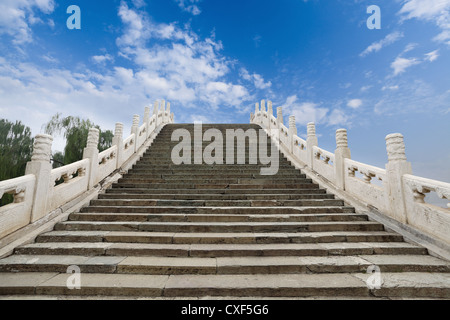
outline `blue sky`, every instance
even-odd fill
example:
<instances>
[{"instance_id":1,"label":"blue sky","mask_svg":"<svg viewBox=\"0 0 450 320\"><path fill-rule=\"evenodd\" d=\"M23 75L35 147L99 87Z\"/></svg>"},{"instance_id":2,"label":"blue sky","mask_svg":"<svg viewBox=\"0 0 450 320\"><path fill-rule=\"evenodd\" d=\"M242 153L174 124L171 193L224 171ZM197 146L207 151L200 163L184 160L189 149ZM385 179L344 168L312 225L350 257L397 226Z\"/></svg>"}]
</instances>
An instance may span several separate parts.
<instances>
[{"instance_id":1,"label":"blue sky","mask_svg":"<svg viewBox=\"0 0 450 320\"><path fill-rule=\"evenodd\" d=\"M414 174L450 182L450 0L275 0L99 0L95 1L77 0L0 0L0 117L20 121L32 128L34 135L57 112L89 118L103 128L113 130L115 122L122 121L129 130L134 113L143 115L143 108L159 98L170 101L178 122L248 123L255 102L264 99L272 100L275 108L282 105L285 117L295 115L300 136L306 135L306 123L316 121L320 146L333 152L335 148L334 132L340 128L348 128L351 153L355 160L383 167L387 160L384 137L391 133L399 132L405 135L408 159L412 162ZM370 15L365 11L370 4L381 7L382 30L369 30L365 24ZM81 8L81 30L70 30L66 28L67 7L75 4ZM61 140L57 140L54 147L62 149Z\"/></svg>"}]
</instances>

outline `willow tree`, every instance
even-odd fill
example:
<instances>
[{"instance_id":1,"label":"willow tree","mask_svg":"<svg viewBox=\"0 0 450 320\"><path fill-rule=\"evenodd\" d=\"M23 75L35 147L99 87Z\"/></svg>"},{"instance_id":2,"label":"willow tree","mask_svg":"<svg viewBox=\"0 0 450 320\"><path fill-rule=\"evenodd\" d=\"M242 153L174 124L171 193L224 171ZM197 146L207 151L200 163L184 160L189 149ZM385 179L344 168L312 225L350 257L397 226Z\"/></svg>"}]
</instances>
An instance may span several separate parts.
<instances>
[{"instance_id":1,"label":"willow tree","mask_svg":"<svg viewBox=\"0 0 450 320\"><path fill-rule=\"evenodd\" d=\"M91 128L95 128L99 129L100 133L99 145L98 146L100 152L105 150L111 147L112 143L113 134L111 130L103 131L96 125L89 120L79 118L70 116L63 118L59 112L45 125L45 133L50 135L63 134L66 141L66 145L64 151L64 163L69 164L81 160L83 155L83 151L86 146L89 130Z\"/></svg>"},{"instance_id":2,"label":"willow tree","mask_svg":"<svg viewBox=\"0 0 450 320\"><path fill-rule=\"evenodd\" d=\"M4 119L0 119L0 181L15 178L24 175L27 162L31 160L32 153L33 141L30 128L23 125L19 120L14 123ZM4 195L0 200L0 206L10 203L12 200L12 195Z\"/></svg>"}]
</instances>

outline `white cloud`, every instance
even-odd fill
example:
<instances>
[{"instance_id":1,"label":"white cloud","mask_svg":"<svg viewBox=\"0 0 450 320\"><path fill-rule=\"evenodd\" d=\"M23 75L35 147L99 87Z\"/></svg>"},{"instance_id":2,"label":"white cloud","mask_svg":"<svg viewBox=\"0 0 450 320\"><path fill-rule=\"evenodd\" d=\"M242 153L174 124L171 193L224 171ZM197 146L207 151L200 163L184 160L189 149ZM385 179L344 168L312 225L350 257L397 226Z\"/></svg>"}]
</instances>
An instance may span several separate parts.
<instances>
[{"instance_id":1,"label":"white cloud","mask_svg":"<svg viewBox=\"0 0 450 320\"><path fill-rule=\"evenodd\" d=\"M262 90L270 88L272 85L271 81L265 82L264 78L260 75L255 73L251 75L250 74L247 69L241 67L240 72L240 76L245 80L252 82L255 87L256 88Z\"/></svg>"},{"instance_id":2,"label":"white cloud","mask_svg":"<svg viewBox=\"0 0 450 320\"><path fill-rule=\"evenodd\" d=\"M18 45L31 42L32 40L32 32L30 26L37 23L43 23L42 19L41 19L35 15L39 11L45 14L53 13L55 6L54 0L2 0L0 3L0 35L5 34L11 36L13 39L13 44Z\"/></svg>"},{"instance_id":3,"label":"white cloud","mask_svg":"<svg viewBox=\"0 0 450 320\"><path fill-rule=\"evenodd\" d=\"M384 86L382 87L382 91L391 90L399 90L399 86L397 85L393 86Z\"/></svg>"},{"instance_id":4,"label":"white cloud","mask_svg":"<svg viewBox=\"0 0 450 320\"><path fill-rule=\"evenodd\" d=\"M197 4L202 1L200 0L175 0L178 5L181 9L194 15L198 15L202 12L201 11Z\"/></svg>"},{"instance_id":5,"label":"white cloud","mask_svg":"<svg viewBox=\"0 0 450 320\"><path fill-rule=\"evenodd\" d=\"M350 118L343 110L339 109L334 109L328 117L328 124L332 126L344 125L348 125L349 123Z\"/></svg>"},{"instance_id":6,"label":"white cloud","mask_svg":"<svg viewBox=\"0 0 450 320\"><path fill-rule=\"evenodd\" d=\"M441 33L434 38L435 41L443 42L450 45L450 0L404 0L403 5L399 13L402 15L402 19L405 20L416 18L417 19L429 21L434 23L441 29Z\"/></svg>"},{"instance_id":7,"label":"white cloud","mask_svg":"<svg viewBox=\"0 0 450 320\"><path fill-rule=\"evenodd\" d=\"M41 125L49 120L56 112L88 118L105 129L113 129L116 121L131 124L131 114L143 114L144 106L158 99L165 99L171 102L178 121L191 122L191 114L203 115L208 114L208 120L224 121L255 99L248 91L254 86L264 87L269 85L261 76L255 74L251 83L246 86L230 81L231 67L238 63L221 55L222 44L212 39L201 39L188 28L182 29L172 24L156 24L144 13L128 7L126 3L122 2L118 12L124 26L124 32L117 40L118 50L117 55L128 59L126 66L114 65L106 73L102 68L102 74L84 66L70 71L60 62L61 67L45 68L32 63L22 63L0 56L0 107L3 117L13 120L21 120L32 128L34 134L40 133ZM113 56L103 53L90 59L99 63L114 61ZM53 58L49 55L40 57L50 63Z\"/></svg>"},{"instance_id":8,"label":"white cloud","mask_svg":"<svg viewBox=\"0 0 450 320\"><path fill-rule=\"evenodd\" d=\"M152 23L145 13L132 10L123 2L119 10L119 15L126 27L124 33L117 41L121 53L136 64L140 70L138 75L145 79L147 86L145 91L149 94L165 94L168 99L176 100L188 106L195 107L194 103L202 102L216 110L220 105L228 106L237 106L252 98L246 88L241 85L235 84L227 80L226 76L230 73L230 66L233 62L220 55L222 45L211 38L200 40L198 35L187 29L181 29L172 24L158 24ZM261 75L252 74L252 84L258 89L271 87L271 82L265 82ZM169 40L168 44L146 45L151 40Z\"/></svg>"},{"instance_id":9,"label":"white cloud","mask_svg":"<svg viewBox=\"0 0 450 320\"><path fill-rule=\"evenodd\" d=\"M386 46L394 43L400 39L404 37L404 34L400 32L393 32L388 35L383 39L377 42L374 42L361 53L360 56L363 57L373 52L377 52L381 50L382 48Z\"/></svg>"},{"instance_id":10,"label":"white cloud","mask_svg":"<svg viewBox=\"0 0 450 320\"><path fill-rule=\"evenodd\" d=\"M319 104L311 102L299 102L296 94L287 98L283 106L282 104L284 114L292 115L295 116L297 123L303 126L308 124L309 122L322 123L326 121L326 116L329 110L325 108L320 108Z\"/></svg>"},{"instance_id":11,"label":"white cloud","mask_svg":"<svg viewBox=\"0 0 450 320\"><path fill-rule=\"evenodd\" d=\"M370 85L367 85L369 86L365 86L361 87L360 91L363 92L365 92L369 90L374 86Z\"/></svg>"},{"instance_id":12,"label":"white cloud","mask_svg":"<svg viewBox=\"0 0 450 320\"><path fill-rule=\"evenodd\" d=\"M448 107L448 101L450 101L450 90L443 92L439 92L428 83L421 80L409 81L411 80L402 80L399 77L399 89L395 90L385 90L379 99L375 104L374 112L377 114L391 115L395 115L415 112L416 113L425 113L444 114Z\"/></svg>"},{"instance_id":13,"label":"white cloud","mask_svg":"<svg viewBox=\"0 0 450 320\"><path fill-rule=\"evenodd\" d=\"M107 54L105 55L103 55L93 56L92 59L95 63L99 64L103 64L109 61L112 62L114 61L114 59L111 55Z\"/></svg>"},{"instance_id":14,"label":"white cloud","mask_svg":"<svg viewBox=\"0 0 450 320\"><path fill-rule=\"evenodd\" d=\"M430 62L432 62L438 59L439 55L439 50L435 50L435 51L425 54L426 58L425 59Z\"/></svg>"},{"instance_id":15,"label":"white cloud","mask_svg":"<svg viewBox=\"0 0 450 320\"><path fill-rule=\"evenodd\" d=\"M394 69L394 76L398 75L404 72L409 68L413 66L421 63L420 61L415 58L411 58L409 59L398 56L395 60L391 65L391 68Z\"/></svg>"},{"instance_id":16,"label":"white cloud","mask_svg":"<svg viewBox=\"0 0 450 320\"><path fill-rule=\"evenodd\" d=\"M361 107L363 105L363 101L360 99L353 99L349 101L348 100L347 106L353 109L357 109Z\"/></svg>"}]
</instances>

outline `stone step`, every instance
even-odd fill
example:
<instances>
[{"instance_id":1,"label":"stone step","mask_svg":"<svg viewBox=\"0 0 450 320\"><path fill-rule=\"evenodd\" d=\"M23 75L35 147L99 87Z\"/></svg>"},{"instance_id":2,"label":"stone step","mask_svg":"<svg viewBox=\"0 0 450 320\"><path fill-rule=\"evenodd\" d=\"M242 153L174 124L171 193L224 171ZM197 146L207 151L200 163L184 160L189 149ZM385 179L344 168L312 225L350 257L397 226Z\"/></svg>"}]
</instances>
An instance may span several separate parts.
<instances>
[{"instance_id":1,"label":"stone step","mask_svg":"<svg viewBox=\"0 0 450 320\"><path fill-rule=\"evenodd\" d=\"M268 256L272 257L289 256L337 256L360 255L427 255L427 250L418 246L402 242L376 242L332 243L294 243L272 244L181 244L137 243L104 243L100 241L94 242L42 242L25 245L16 249L16 254L25 255L78 255L119 256L132 256L187 257L233 257ZM41 240L49 240L54 236L56 240L60 240L58 235L50 235ZM88 234L83 238L80 234L79 240L88 239ZM62 233L57 231L51 233Z\"/></svg>"},{"instance_id":2,"label":"stone step","mask_svg":"<svg viewBox=\"0 0 450 320\"><path fill-rule=\"evenodd\" d=\"M171 189L157 189L151 190L147 188L127 188L123 187L117 188L106 189L106 194L143 194L147 195L150 194L161 195L168 194L177 196L182 194L191 195L197 195L201 194L212 195L242 195L240 194L261 196L270 195L282 195L287 194L295 196L298 195L326 195L326 190L317 188L311 189L241 189Z\"/></svg>"},{"instance_id":3,"label":"stone step","mask_svg":"<svg viewBox=\"0 0 450 320\"><path fill-rule=\"evenodd\" d=\"M33 272L35 273L0 273L0 295L28 295L32 294L43 295L114 296L157 297L310 297L316 296L327 297L411 297L450 298L450 275L446 273L423 273L419 272L391 273L383 273L383 285L380 290L370 290L366 282L370 275L362 273L300 274L252 275L147 275L125 274L82 274L82 287L75 292L67 287L68 274L55 272L47 273Z\"/></svg>"},{"instance_id":4,"label":"stone step","mask_svg":"<svg viewBox=\"0 0 450 320\"><path fill-rule=\"evenodd\" d=\"M69 216L69 221L81 221L126 222L214 222L300 222L327 222L350 221L368 221L367 215L361 214L311 214L289 215L221 215L209 214L205 215L199 214L192 215L186 214L142 214L92 213L74 213Z\"/></svg>"},{"instance_id":5,"label":"stone step","mask_svg":"<svg viewBox=\"0 0 450 320\"><path fill-rule=\"evenodd\" d=\"M270 194L266 195L254 194L227 194L229 195L221 194L157 194L121 193L107 193L103 194L99 194L98 200L102 200L106 199L111 200L115 199L122 200L140 199L153 200L201 200L205 201L210 200L220 201L227 200L265 200L269 199L272 201L289 200L324 199L335 199L335 196L331 194L298 194L294 195L286 194Z\"/></svg>"},{"instance_id":6,"label":"stone step","mask_svg":"<svg viewBox=\"0 0 450 320\"><path fill-rule=\"evenodd\" d=\"M259 184L238 184L216 183L218 184L210 183L201 183L193 184L180 182L176 183L117 183L113 184L112 188L145 188L153 190L156 189L297 189L315 189L319 188L319 185L311 183L282 183L278 184L274 183Z\"/></svg>"},{"instance_id":7,"label":"stone step","mask_svg":"<svg viewBox=\"0 0 450 320\"><path fill-rule=\"evenodd\" d=\"M141 174L161 176L161 175L174 176L174 175L191 176L192 174L207 175L225 175L229 174L232 176L239 175L246 175L260 177L262 178L267 176L262 176L260 173L261 168L245 169L240 169L240 166L236 167L232 167L223 169L204 168L196 167L183 169L175 166L170 168L160 166L156 169L153 167L143 167L139 164L133 166L133 169L128 170L128 174ZM302 177L306 177L300 171L292 167L285 167L279 169L276 176L288 176L293 175Z\"/></svg>"},{"instance_id":8,"label":"stone step","mask_svg":"<svg viewBox=\"0 0 450 320\"><path fill-rule=\"evenodd\" d=\"M221 223L215 222L204 223L198 222L181 222L177 223L159 222L122 222L70 221L59 223L55 226L55 230L60 231L133 231L158 232L167 232L184 233L188 232L199 233L290 233L313 232L350 231L384 231L384 226L376 222L360 221L330 222L279 222L275 223L253 222L225 222Z\"/></svg>"},{"instance_id":9,"label":"stone step","mask_svg":"<svg viewBox=\"0 0 450 320\"><path fill-rule=\"evenodd\" d=\"M222 162L216 163L213 165L220 166L239 166L243 165L256 166L260 168L270 167L271 165L274 166L276 165L277 169L282 168L288 168L292 167L292 163L286 160L280 159L276 164L275 162L265 163L262 162L257 159L247 159L242 163L238 163L237 159L232 164L227 164L225 158ZM145 167L168 166L179 166L184 164L176 164L170 157L165 159L142 159L139 164L140 166ZM191 163L185 164L190 166L194 165L194 160L192 159ZM203 161L201 165L206 165L207 163ZM225 168L217 168L223 170L227 168Z\"/></svg>"},{"instance_id":10,"label":"stone step","mask_svg":"<svg viewBox=\"0 0 450 320\"><path fill-rule=\"evenodd\" d=\"M354 207L334 206L297 207L183 207L179 206L161 207L152 206L144 207L145 206L136 207L124 206L120 207L98 206L90 206L81 209L81 213L145 213L149 214L154 213L172 213L195 214L250 214L254 215L265 214L276 214L280 215L293 214L312 214L335 213L355 213Z\"/></svg>"},{"instance_id":11,"label":"stone step","mask_svg":"<svg viewBox=\"0 0 450 320\"><path fill-rule=\"evenodd\" d=\"M123 200L115 199L112 200L108 199L103 199L99 200L92 200L90 204L92 207L99 206L110 206L121 207L125 206L130 207L142 207L157 206L174 207L178 206L183 207L260 207L294 207L301 206L299 207L310 206L312 207L317 206L344 206L344 202L342 200L330 199L319 199L297 200L164 200L160 199L146 200L139 200L135 199L129 200L121 199Z\"/></svg>"},{"instance_id":12,"label":"stone step","mask_svg":"<svg viewBox=\"0 0 450 320\"><path fill-rule=\"evenodd\" d=\"M285 179L288 180L307 179L306 175L302 174L299 172L294 172L279 174L275 176L262 176L258 174L252 174L240 172L236 173L225 172L209 173L199 172L194 175L186 173L163 173L159 172L158 174L154 173L149 173L144 170L138 171L131 170L123 177L129 179L134 179L138 178L143 179L153 179L176 180L187 180L195 178L196 179L245 179L249 180L253 179L262 180L281 180Z\"/></svg>"},{"instance_id":13,"label":"stone step","mask_svg":"<svg viewBox=\"0 0 450 320\"><path fill-rule=\"evenodd\" d=\"M150 162L144 161L146 160L142 160L137 163L135 167L143 168L147 168L157 170L162 170L174 168L175 169L185 170L196 169L196 170L211 169L213 168L219 171L227 170L233 168L241 170L258 169L269 167L271 165L253 164L216 164L212 165L202 164L183 164L177 165L170 161L163 162L159 163L154 161ZM280 162L278 166L279 170L286 169L294 169L290 162Z\"/></svg>"},{"instance_id":14,"label":"stone step","mask_svg":"<svg viewBox=\"0 0 450 320\"><path fill-rule=\"evenodd\" d=\"M54 231L43 234L37 237L36 241L36 245L40 243L60 242L67 243L74 242L79 243L92 242L101 243L97 245L106 245L110 243L149 244L208 244L212 245L225 244L293 244L330 243L336 245L335 250L345 252L345 248L349 243L372 242L400 242L404 241L403 237L397 234L384 231L370 231L364 232L348 231L289 233L189 233L160 232L158 233L153 232L133 231L97 231Z\"/></svg>"},{"instance_id":15,"label":"stone step","mask_svg":"<svg viewBox=\"0 0 450 320\"><path fill-rule=\"evenodd\" d=\"M300 178L295 178L275 177L263 179L241 178L230 178L218 177L206 179L204 178L193 176L189 178L148 178L140 176L129 176L124 178L120 178L117 183L121 184L179 184L181 180L185 184L225 184L223 183L232 184L259 185L274 184L303 184L312 183L312 179Z\"/></svg>"},{"instance_id":16,"label":"stone step","mask_svg":"<svg viewBox=\"0 0 450 320\"><path fill-rule=\"evenodd\" d=\"M377 265L382 273L387 272L423 272L450 273L450 263L430 256L422 255L380 255L342 256L308 256L300 257L290 256L268 257L220 257L216 258L194 257L168 257L100 256L90 257L63 255L15 255L0 261L0 272L66 272L69 267L74 265L78 266L82 274L93 273L169 275L186 274L194 275L203 274L246 274L250 275L259 274L283 274L364 273L371 265Z\"/></svg>"}]
</instances>

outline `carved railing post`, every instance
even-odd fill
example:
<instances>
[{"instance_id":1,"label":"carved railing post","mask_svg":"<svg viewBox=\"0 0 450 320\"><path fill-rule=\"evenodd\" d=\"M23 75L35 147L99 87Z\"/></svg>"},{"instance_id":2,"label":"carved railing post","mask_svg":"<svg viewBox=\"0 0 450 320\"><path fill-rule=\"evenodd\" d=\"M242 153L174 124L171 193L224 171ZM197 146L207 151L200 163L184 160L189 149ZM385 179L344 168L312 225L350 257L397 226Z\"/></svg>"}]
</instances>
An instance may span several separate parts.
<instances>
[{"instance_id":1,"label":"carved railing post","mask_svg":"<svg viewBox=\"0 0 450 320\"><path fill-rule=\"evenodd\" d=\"M161 124L165 124L166 123L166 119L165 114L166 112L165 107L166 109L166 104L165 100L162 100L161 107Z\"/></svg>"},{"instance_id":2,"label":"carved railing post","mask_svg":"<svg viewBox=\"0 0 450 320\"><path fill-rule=\"evenodd\" d=\"M407 162L407 160L403 135L399 134L391 134L386 137L386 142L388 158L388 164L386 164L386 168L387 182L386 189L389 202L390 213L394 219L403 223L408 223L405 201L403 181L403 175L408 174L412 174L412 168L411 163Z\"/></svg>"},{"instance_id":3,"label":"carved railing post","mask_svg":"<svg viewBox=\"0 0 450 320\"><path fill-rule=\"evenodd\" d=\"M282 107L278 107L277 110L277 128L280 129L281 129L281 125L283 125L284 124L282 111Z\"/></svg>"},{"instance_id":4,"label":"carved railing post","mask_svg":"<svg viewBox=\"0 0 450 320\"><path fill-rule=\"evenodd\" d=\"M99 137L100 133L98 129L94 128L90 128L87 141L87 145L83 152L83 159L90 159L89 170L88 190L94 187L96 181L95 181L97 173L98 165L99 165L98 160L99 151L98 149Z\"/></svg>"},{"instance_id":5,"label":"carved railing post","mask_svg":"<svg viewBox=\"0 0 450 320\"><path fill-rule=\"evenodd\" d=\"M289 152L292 153L293 153L294 140L294 135L297 135L298 133L296 125L295 116L290 116L289 119Z\"/></svg>"},{"instance_id":6,"label":"carved railing post","mask_svg":"<svg viewBox=\"0 0 450 320\"><path fill-rule=\"evenodd\" d=\"M268 126L269 126L268 128L269 130L272 129L273 125L272 124L271 118L273 115L273 106L272 101L269 100L268 103Z\"/></svg>"},{"instance_id":7,"label":"carved railing post","mask_svg":"<svg viewBox=\"0 0 450 320\"><path fill-rule=\"evenodd\" d=\"M137 141L139 136L139 130L140 116L138 115L134 115L133 118L133 122L131 130L131 134L135 134L134 144L135 152L137 151L138 145Z\"/></svg>"},{"instance_id":8,"label":"carved railing post","mask_svg":"<svg viewBox=\"0 0 450 320\"><path fill-rule=\"evenodd\" d=\"M261 112L260 114L260 112L259 103L255 103L255 124L260 124L259 121Z\"/></svg>"},{"instance_id":9,"label":"carved railing post","mask_svg":"<svg viewBox=\"0 0 450 320\"><path fill-rule=\"evenodd\" d=\"M153 115L155 116L155 128L157 128L159 124L158 122L159 120L158 114L159 112L159 103L160 102L156 101L154 103Z\"/></svg>"},{"instance_id":10,"label":"carved railing post","mask_svg":"<svg viewBox=\"0 0 450 320\"><path fill-rule=\"evenodd\" d=\"M347 129L340 129L336 131L336 140L337 148L335 151L335 161L334 165L335 169L336 186L342 190L345 190L345 159L351 159L351 153L348 144Z\"/></svg>"},{"instance_id":11,"label":"carved railing post","mask_svg":"<svg viewBox=\"0 0 450 320\"><path fill-rule=\"evenodd\" d=\"M170 102L167 102L166 110L166 114L167 113L169 118L165 120L168 122L166 123L170 123L171 121L171 106Z\"/></svg>"},{"instance_id":12,"label":"carved railing post","mask_svg":"<svg viewBox=\"0 0 450 320\"><path fill-rule=\"evenodd\" d=\"M123 162L123 127L124 127L122 123L116 123L115 127L115 131L113 139L113 145L117 146L117 160L116 169L120 168Z\"/></svg>"},{"instance_id":13,"label":"carved railing post","mask_svg":"<svg viewBox=\"0 0 450 320\"><path fill-rule=\"evenodd\" d=\"M309 169L313 169L313 163L314 155L313 148L317 146L318 146L318 139L316 135L315 123L308 123L307 128L307 165L311 168Z\"/></svg>"},{"instance_id":14,"label":"carved railing post","mask_svg":"<svg viewBox=\"0 0 450 320\"><path fill-rule=\"evenodd\" d=\"M151 116L150 115L151 111L149 106L145 107L144 118L144 123L146 126L146 138L148 138L150 134L149 130L150 126L150 120Z\"/></svg>"},{"instance_id":15,"label":"carved railing post","mask_svg":"<svg viewBox=\"0 0 450 320\"><path fill-rule=\"evenodd\" d=\"M36 184L34 190L31 218L31 224L46 215L49 192L49 188L52 188L54 182L51 181L51 174L52 166L50 161L51 157L51 151L53 139L50 135L37 135L34 140L32 157L30 162L27 163L25 175L32 174L36 176Z\"/></svg>"}]
</instances>

